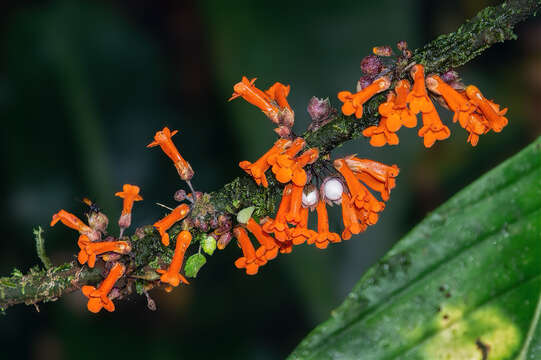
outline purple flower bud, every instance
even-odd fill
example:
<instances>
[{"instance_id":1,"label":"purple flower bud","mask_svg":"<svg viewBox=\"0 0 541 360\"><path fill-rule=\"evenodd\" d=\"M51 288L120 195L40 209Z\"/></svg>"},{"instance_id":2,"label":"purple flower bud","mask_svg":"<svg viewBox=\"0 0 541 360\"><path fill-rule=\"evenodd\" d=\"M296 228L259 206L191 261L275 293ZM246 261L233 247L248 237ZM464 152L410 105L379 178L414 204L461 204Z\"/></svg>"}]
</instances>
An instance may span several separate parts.
<instances>
[{"instance_id":1,"label":"purple flower bud","mask_svg":"<svg viewBox=\"0 0 541 360\"><path fill-rule=\"evenodd\" d=\"M204 232L208 231L209 225L208 227L208 223L198 218L196 219L195 220L194 225L198 228Z\"/></svg>"},{"instance_id":2,"label":"purple flower bud","mask_svg":"<svg viewBox=\"0 0 541 360\"><path fill-rule=\"evenodd\" d=\"M453 70L450 70L441 75L441 78L444 82L449 83L456 81L458 78L459 80L459 76L457 72Z\"/></svg>"},{"instance_id":3,"label":"purple flower bud","mask_svg":"<svg viewBox=\"0 0 541 360\"><path fill-rule=\"evenodd\" d=\"M321 99L316 97L312 97L308 103L307 110L310 116L313 121L319 121L323 120L329 116L332 108L330 102L329 98Z\"/></svg>"},{"instance_id":4,"label":"purple flower bud","mask_svg":"<svg viewBox=\"0 0 541 360\"><path fill-rule=\"evenodd\" d=\"M382 70L383 66L383 65L379 57L374 55L369 55L365 57L364 57L361 62L361 70L364 74L369 75L376 75Z\"/></svg>"},{"instance_id":5,"label":"purple flower bud","mask_svg":"<svg viewBox=\"0 0 541 360\"><path fill-rule=\"evenodd\" d=\"M374 77L366 75L363 75L359 80L357 84L357 91L359 91L365 88L369 85L374 81Z\"/></svg>"},{"instance_id":6,"label":"purple flower bud","mask_svg":"<svg viewBox=\"0 0 541 360\"><path fill-rule=\"evenodd\" d=\"M176 191L174 195L174 200L178 202L181 202L185 200L187 195L185 190L181 189L177 191Z\"/></svg>"}]
</instances>

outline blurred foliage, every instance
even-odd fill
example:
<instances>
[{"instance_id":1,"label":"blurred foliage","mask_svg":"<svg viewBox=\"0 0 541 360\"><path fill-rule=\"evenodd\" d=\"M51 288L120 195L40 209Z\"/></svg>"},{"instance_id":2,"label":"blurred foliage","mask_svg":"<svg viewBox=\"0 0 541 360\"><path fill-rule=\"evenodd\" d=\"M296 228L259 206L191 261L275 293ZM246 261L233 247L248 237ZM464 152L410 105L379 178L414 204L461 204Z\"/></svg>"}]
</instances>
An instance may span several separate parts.
<instances>
[{"instance_id":1,"label":"blurred foliage","mask_svg":"<svg viewBox=\"0 0 541 360\"><path fill-rule=\"evenodd\" d=\"M296 131L301 132L309 122L304 108L312 95L333 98L338 91L353 88L359 75L359 61L374 45L391 44L406 38L412 49L457 26L489 3L482 0L440 4L426 0L409 1L345 2L312 1L309 5L287 2L215 1L54 1L3 2L2 7L0 93L3 199L1 213L4 232L0 244L0 271L6 275L15 266L24 270L38 263L31 228L43 225L46 249L54 265L74 258L76 241L71 232L46 227L52 214L62 207L82 216L85 206L78 201L87 195L108 213L114 233L122 202L112 196L126 182L140 185L145 202L135 204L134 225L150 224L164 213L154 202L175 205L171 195L182 185L166 159L145 148L156 131L165 125L178 130L179 149L196 170L194 185L205 192L218 188L239 173L238 160L253 160L273 142L272 126L258 110L239 101L227 104L233 85L242 75L258 77L262 88L277 80L293 86L290 98L297 115ZM0 336L5 356L23 359L93 359L97 356L164 359L169 358L282 358L344 298L360 275L418 220L472 180L526 144L541 132L538 118L541 75L537 70L540 59L539 22L531 22L518 29L519 41L498 45L460 71L464 78L510 109L510 124L503 133L483 137L475 150L465 143L466 134L455 125L451 139L426 152L414 130L401 132L401 146L375 150L362 140L343 146L336 154L355 153L401 167L398 186L378 226L351 240L323 251L304 247L278 259L254 277L248 277L232 265L239 252L235 245L215 253L191 285L169 293L152 292L159 310L147 311L145 297L134 295L132 302L120 303L115 314L88 314L83 296L78 293L54 303L42 305L40 314L21 305L0 320Z\"/></svg>"}]
</instances>

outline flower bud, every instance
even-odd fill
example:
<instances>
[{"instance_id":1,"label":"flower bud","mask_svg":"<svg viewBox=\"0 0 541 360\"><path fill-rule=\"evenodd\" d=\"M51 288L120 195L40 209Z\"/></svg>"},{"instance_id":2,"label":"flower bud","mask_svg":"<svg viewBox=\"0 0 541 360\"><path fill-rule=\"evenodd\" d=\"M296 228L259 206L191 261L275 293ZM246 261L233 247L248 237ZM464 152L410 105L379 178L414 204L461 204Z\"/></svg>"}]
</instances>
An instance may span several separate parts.
<instances>
[{"instance_id":1,"label":"flower bud","mask_svg":"<svg viewBox=\"0 0 541 360\"><path fill-rule=\"evenodd\" d=\"M459 79L459 76L457 72L453 70L449 70L441 75L441 78L444 82L449 83L450 83Z\"/></svg>"},{"instance_id":2,"label":"flower bud","mask_svg":"<svg viewBox=\"0 0 541 360\"><path fill-rule=\"evenodd\" d=\"M88 223L91 228L104 234L106 234L106 230L108 225L108 218L104 213L100 212L90 212L87 217L88 217Z\"/></svg>"},{"instance_id":3,"label":"flower bud","mask_svg":"<svg viewBox=\"0 0 541 360\"><path fill-rule=\"evenodd\" d=\"M302 194L302 203L303 207L307 207L311 208L318 204L317 203L319 199L319 193L314 185L311 184L306 186L305 187Z\"/></svg>"},{"instance_id":4,"label":"flower bud","mask_svg":"<svg viewBox=\"0 0 541 360\"><path fill-rule=\"evenodd\" d=\"M329 116L332 108L330 102L329 98L321 99L316 97L312 97L308 103L307 110L310 116L313 121L319 121L323 120Z\"/></svg>"},{"instance_id":5,"label":"flower bud","mask_svg":"<svg viewBox=\"0 0 541 360\"><path fill-rule=\"evenodd\" d=\"M209 230L209 226L208 224L204 219L196 218L194 222L194 226L200 229L201 231L206 232Z\"/></svg>"},{"instance_id":6,"label":"flower bud","mask_svg":"<svg viewBox=\"0 0 541 360\"><path fill-rule=\"evenodd\" d=\"M379 46L373 48L373 52L374 54L379 56L388 57L392 56L393 52L390 46Z\"/></svg>"},{"instance_id":7,"label":"flower bud","mask_svg":"<svg viewBox=\"0 0 541 360\"><path fill-rule=\"evenodd\" d=\"M118 223L119 227L122 228L126 229L126 228L130 227L131 223L131 213L122 213L120 217Z\"/></svg>"},{"instance_id":8,"label":"flower bud","mask_svg":"<svg viewBox=\"0 0 541 360\"><path fill-rule=\"evenodd\" d=\"M369 75L373 76L378 74L382 70L383 66L381 60L378 56L374 55L369 55L365 57L364 57L361 62L361 70L365 75Z\"/></svg>"},{"instance_id":9,"label":"flower bud","mask_svg":"<svg viewBox=\"0 0 541 360\"><path fill-rule=\"evenodd\" d=\"M331 177L326 179L325 179L322 185L320 190L325 200L331 201L336 203L340 202L344 188L342 181L335 177Z\"/></svg>"},{"instance_id":10,"label":"flower bud","mask_svg":"<svg viewBox=\"0 0 541 360\"><path fill-rule=\"evenodd\" d=\"M220 237L217 242L217 248L220 250L222 250L231 242L232 236L231 232L228 231L228 232L223 233Z\"/></svg>"},{"instance_id":11,"label":"flower bud","mask_svg":"<svg viewBox=\"0 0 541 360\"><path fill-rule=\"evenodd\" d=\"M182 202L182 201L186 200L186 195L187 197L186 191L182 189L176 191L174 195L174 200L178 202Z\"/></svg>"},{"instance_id":12,"label":"flower bud","mask_svg":"<svg viewBox=\"0 0 541 360\"><path fill-rule=\"evenodd\" d=\"M375 78L371 76L367 75L365 75L361 77L357 83L357 92L358 92L365 88L373 82Z\"/></svg>"}]
</instances>

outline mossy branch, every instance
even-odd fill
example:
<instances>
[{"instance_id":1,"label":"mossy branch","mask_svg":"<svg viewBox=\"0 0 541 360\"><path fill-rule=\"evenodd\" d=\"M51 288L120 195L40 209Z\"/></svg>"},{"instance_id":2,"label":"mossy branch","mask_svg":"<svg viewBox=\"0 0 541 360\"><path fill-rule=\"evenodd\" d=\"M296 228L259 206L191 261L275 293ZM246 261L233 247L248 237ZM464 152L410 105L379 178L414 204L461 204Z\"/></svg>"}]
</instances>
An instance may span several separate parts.
<instances>
[{"instance_id":1,"label":"mossy branch","mask_svg":"<svg viewBox=\"0 0 541 360\"><path fill-rule=\"evenodd\" d=\"M470 61L495 43L517 38L513 31L516 24L534 15L541 7L541 0L509 0L498 6L485 8L474 17L466 22L455 32L441 36L414 52L408 63L397 63L392 72L394 80L406 77L409 66L413 63L424 64L427 73L442 73L460 66ZM87 284L95 285L103 278L102 271L73 263L67 263L60 266L47 269L32 268L25 276L16 269L11 276L0 278L0 308L5 309L18 303L33 304L54 300ZM273 214L281 192L281 186L271 179L268 189L257 186L250 177L242 175L215 192L205 194L196 202L190 214L190 219L207 220L218 215L232 216L245 207L256 206L254 216L259 217ZM127 275L133 285L134 281L138 292L145 292L152 286L138 287L140 281L159 283L154 269L166 266L172 255L172 245L168 248L161 246L160 237L151 225L138 229L131 239L133 251L122 260L129 265ZM384 95L378 95L364 105L364 114L361 120L344 116L337 112L332 120L324 126L314 131L308 131L302 135L310 147L317 147L322 155L327 154L347 141L360 137L364 128L378 123L377 107L384 99ZM185 222L174 227L170 232L172 240L182 227L189 227L193 233L195 241L199 241L207 235L203 231L194 229L192 221L190 226ZM38 245L41 260L47 265L47 259L41 241Z\"/></svg>"}]
</instances>

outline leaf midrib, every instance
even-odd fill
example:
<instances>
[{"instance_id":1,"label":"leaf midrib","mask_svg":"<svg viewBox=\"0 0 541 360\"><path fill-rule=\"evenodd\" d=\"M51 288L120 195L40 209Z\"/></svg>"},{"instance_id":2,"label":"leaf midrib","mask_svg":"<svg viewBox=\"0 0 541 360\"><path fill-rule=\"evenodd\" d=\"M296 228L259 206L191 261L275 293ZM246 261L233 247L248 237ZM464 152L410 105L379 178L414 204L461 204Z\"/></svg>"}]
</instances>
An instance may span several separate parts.
<instances>
[{"instance_id":1,"label":"leaf midrib","mask_svg":"<svg viewBox=\"0 0 541 360\"><path fill-rule=\"evenodd\" d=\"M541 292L540 292L538 300L532 321L528 330L527 336L524 342L518 357L517 356L516 360L525 360L529 346L533 337L539 321L541 313Z\"/></svg>"}]
</instances>

